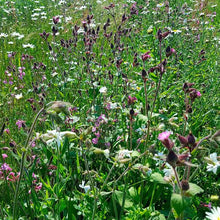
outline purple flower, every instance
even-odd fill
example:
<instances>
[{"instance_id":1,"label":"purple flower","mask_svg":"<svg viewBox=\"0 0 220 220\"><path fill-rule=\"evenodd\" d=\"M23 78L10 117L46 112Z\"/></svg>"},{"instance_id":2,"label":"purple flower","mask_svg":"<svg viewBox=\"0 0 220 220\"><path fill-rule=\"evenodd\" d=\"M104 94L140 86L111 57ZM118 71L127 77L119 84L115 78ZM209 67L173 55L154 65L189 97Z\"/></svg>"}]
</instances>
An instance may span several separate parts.
<instances>
[{"instance_id":1,"label":"purple flower","mask_svg":"<svg viewBox=\"0 0 220 220\"><path fill-rule=\"evenodd\" d=\"M201 97L201 94L198 90L196 94L198 96L196 97Z\"/></svg>"},{"instance_id":2,"label":"purple flower","mask_svg":"<svg viewBox=\"0 0 220 220\"><path fill-rule=\"evenodd\" d=\"M161 133L160 133L158 137L158 138L167 149L170 150L173 148L174 144L169 138L169 137L171 133L172 132L166 131Z\"/></svg>"},{"instance_id":3,"label":"purple flower","mask_svg":"<svg viewBox=\"0 0 220 220\"><path fill-rule=\"evenodd\" d=\"M92 141L93 144L98 144L98 138L93 138Z\"/></svg>"},{"instance_id":4,"label":"purple flower","mask_svg":"<svg viewBox=\"0 0 220 220\"><path fill-rule=\"evenodd\" d=\"M21 129L21 127L25 126L25 121L21 120L18 120L16 123L16 124L18 127L18 129Z\"/></svg>"},{"instance_id":5,"label":"purple flower","mask_svg":"<svg viewBox=\"0 0 220 220\"><path fill-rule=\"evenodd\" d=\"M7 163L4 163L3 165L2 163L1 170L9 171L12 171L12 167L11 169L10 167Z\"/></svg>"},{"instance_id":6,"label":"purple flower","mask_svg":"<svg viewBox=\"0 0 220 220\"><path fill-rule=\"evenodd\" d=\"M158 138L160 141L164 141L164 140L168 139L171 133L172 132L166 131L161 133L160 133L158 137Z\"/></svg>"},{"instance_id":7,"label":"purple flower","mask_svg":"<svg viewBox=\"0 0 220 220\"><path fill-rule=\"evenodd\" d=\"M151 58L150 54L149 56L150 51L147 52L141 56L143 61L144 61Z\"/></svg>"},{"instance_id":8,"label":"purple flower","mask_svg":"<svg viewBox=\"0 0 220 220\"><path fill-rule=\"evenodd\" d=\"M2 158L4 159L8 157L8 155L6 154L2 154Z\"/></svg>"}]
</instances>

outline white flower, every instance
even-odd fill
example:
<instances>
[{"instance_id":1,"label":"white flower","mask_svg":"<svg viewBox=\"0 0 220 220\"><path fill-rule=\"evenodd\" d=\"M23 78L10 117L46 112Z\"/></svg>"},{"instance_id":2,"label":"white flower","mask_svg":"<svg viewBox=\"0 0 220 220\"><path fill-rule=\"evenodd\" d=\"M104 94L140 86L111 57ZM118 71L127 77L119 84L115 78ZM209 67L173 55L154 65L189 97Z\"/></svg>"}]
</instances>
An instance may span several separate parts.
<instances>
[{"instance_id":1,"label":"white flower","mask_svg":"<svg viewBox=\"0 0 220 220\"><path fill-rule=\"evenodd\" d=\"M32 48L32 50L35 46L32 44L31 44L27 43L29 44L24 44L22 45L24 49L25 48Z\"/></svg>"},{"instance_id":2,"label":"white flower","mask_svg":"<svg viewBox=\"0 0 220 220\"><path fill-rule=\"evenodd\" d=\"M183 32L180 30L172 30L172 33L177 34Z\"/></svg>"},{"instance_id":3,"label":"white flower","mask_svg":"<svg viewBox=\"0 0 220 220\"><path fill-rule=\"evenodd\" d=\"M0 33L0 38L3 37L5 38L9 36L8 35L4 33Z\"/></svg>"},{"instance_id":4,"label":"white flower","mask_svg":"<svg viewBox=\"0 0 220 220\"><path fill-rule=\"evenodd\" d=\"M126 149L122 150L119 150L118 154L118 158L119 160L123 159L127 157L130 158L131 157L131 153L134 151L130 151Z\"/></svg>"},{"instance_id":5,"label":"white flower","mask_svg":"<svg viewBox=\"0 0 220 220\"><path fill-rule=\"evenodd\" d=\"M99 92L105 94L107 92L107 88L105 87L101 87L99 90Z\"/></svg>"},{"instance_id":6,"label":"white flower","mask_svg":"<svg viewBox=\"0 0 220 220\"><path fill-rule=\"evenodd\" d=\"M79 187L83 189L84 189L85 193L86 193L90 190L90 186L89 185L85 185L85 181L82 181L82 184L79 184Z\"/></svg>"},{"instance_id":7,"label":"white flower","mask_svg":"<svg viewBox=\"0 0 220 220\"><path fill-rule=\"evenodd\" d=\"M160 8L164 6L164 3L161 3L156 5L158 6L156 7Z\"/></svg>"},{"instance_id":8,"label":"white flower","mask_svg":"<svg viewBox=\"0 0 220 220\"><path fill-rule=\"evenodd\" d=\"M60 140L61 142L61 139L62 141L61 136L60 132L59 132L55 130L50 130L52 131L47 131L47 133L41 135L40 138L48 144L49 144L55 140L57 141L57 144L59 148L61 144Z\"/></svg>"},{"instance_id":9,"label":"white flower","mask_svg":"<svg viewBox=\"0 0 220 220\"><path fill-rule=\"evenodd\" d=\"M210 154L209 158L206 158L208 162L207 171L212 171L215 175L217 172L218 167L220 167L220 161L217 160L217 154L216 152L211 154Z\"/></svg>"},{"instance_id":10,"label":"white flower","mask_svg":"<svg viewBox=\"0 0 220 220\"><path fill-rule=\"evenodd\" d=\"M105 149L103 152L106 158L109 158L109 153L110 153L109 149Z\"/></svg>"},{"instance_id":11,"label":"white flower","mask_svg":"<svg viewBox=\"0 0 220 220\"><path fill-rule=\"evenodd\" d=\"M23 97L22 93L15 95L15 98L18 100L22 98Z\"/></svg>"},{"instance_id":12,"label":"white flower","mask_svg":"<svg viewBox=\"0 0 220 220\"><path fill-rule=\"evenodd\" d=\"M206 218L210 220L220 220L220 207L213 207L211 210L211 212L206 212Z\"/></svg>"}]
</instances>

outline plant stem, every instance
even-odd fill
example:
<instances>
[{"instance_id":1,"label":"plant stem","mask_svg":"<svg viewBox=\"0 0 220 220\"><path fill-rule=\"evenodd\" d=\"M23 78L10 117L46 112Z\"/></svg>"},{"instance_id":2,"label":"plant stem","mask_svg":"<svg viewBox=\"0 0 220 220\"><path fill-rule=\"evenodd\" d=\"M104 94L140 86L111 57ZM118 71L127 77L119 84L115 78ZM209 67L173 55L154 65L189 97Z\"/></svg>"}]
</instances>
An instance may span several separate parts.
<instances>
[{"instance_id":1,"label":"plant stem","mask_svg":"<svg viewBox=\"0 0 220 220\"><path fill-rule=\"evenodd\" d=\"M130 150L132 150L132 116L130 119L130 127L129 125L130 129L129 128L130 131Z\"/></svg>"},{"instance_id":2,"label":"plant stem","mask_svg":"<svg viewBox=\"0 0 220 220\"><path fill-rule=\"evenodd\" d=\"M151 198L149 207L152 208L152 205L155 192L156 187L156 183L154 183L153 190Z\"/></svg>"},{"instance_id":3,"label":"plant stem","mask_svg":"<svg viewBox=\"0 0 220 220\"><path fill-rule=\"evenodd\" d=\"M144 86L145 100L145 113L147 117L148 115L148 100L147 93L146 84L146 80L144 80Z\"/></svg>"},{"instance_id":4,"label":"plant stem","mask_svg":"<svg viewBox=\"0 0 220 220\"><path fill-rule=\"evenodd\" d=\"M179 178L177 171L176 172L176 167L172 167L174 171L175 177L176 178L179 189L181 192L182 195L182 190Z\"/></svg>"},{"instance_id":5,"label":"plant stem","mask_svg":"<svg viewBox=\"0 0 220 220\"><path fill-rule=\"evenodd\" d=\"M17 201L19 190L20 185L23 173L25 160L25 155L27 150L28 144L31 138L33 131L34 128L38 118L45 108L43 107L38 113L35 118L33 123L32 124L30 131L28 136L24 147L24 151L22 153L21 163L20 170L20 174L16 187L14 199L13 212L13 219L15 220L16 218L16 209Z\"/></svg>"},{"instance_id":6,"label":"plant stem","mask_svg":"<svg viewBox=\"0 0 220 220\"><path fill-rule=\"evenodd\" d=\"M108 175L105 180L103 184L103 186L102 186L100 191L102 191L102 190L106 184L108 179L109 179L110 175L113 170L114 166L115 168L116 163L114 163L109 172Z\"/></svg>"}]
</instances>

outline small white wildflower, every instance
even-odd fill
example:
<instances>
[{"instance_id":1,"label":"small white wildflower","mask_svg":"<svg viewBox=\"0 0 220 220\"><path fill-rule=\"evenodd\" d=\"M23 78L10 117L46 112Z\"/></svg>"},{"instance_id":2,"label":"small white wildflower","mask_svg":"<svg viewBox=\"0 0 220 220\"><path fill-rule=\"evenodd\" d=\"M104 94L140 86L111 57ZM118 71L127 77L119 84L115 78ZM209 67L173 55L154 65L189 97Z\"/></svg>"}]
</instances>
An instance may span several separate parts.
<instances>
[{"instance_id":1,"label":"small white wildflower","mask_svg":"<svg viewBox=\"0 0 220 220\"><path fill-rule=\"evenodd\" d=\"M105 87L101 87L99 90L100 93L105 94L107 92L107 88Z\"/></svg>"},{"instance_id":2,"label":"small white wildflower","mask_svg":"<svg viewBox=\"0 0 220 220\"><path fill-rule=\"evenodd\" d=\"M172 33L177 34L183 32L180 30L172 30Z\"/></svg>"},{"instance_id":3,"label":"small white wildflower","mask_svg":"<svg viewBox=\"0 0 220 220\"><path fill-rule=\"evenodd\" d=\"M220 167L220 161L217 160L217 154L216 152L211 154L210 154L209 158L206 158L208 162L207 171L212 171L215 175L217 172L218 167Z\"/></svg>"},{"instance_id":4,"label":"small white wildflower","mask_svg":"<svg viewBox=\"0 0 220 220\"><path fill-rule=\"evenodd\" d=\"M160 8L164 6L164 3L161 3L156 5L158 6L156 7Z\"/></svg>"},{"instance_id":5,"label":"small white wildflower","mask_svg":"<svg viewBox=\"0 0 220 220\"><path fill-rule=\"evenodd\" d=\"M18 100L22 98L23 98L23 97L22 93L15 95L15 98Z\"/></svg>"},{"instance_id":6,"label":"small white wildflower","mask_svg":"<svg viewBox=\"0 0 220 220\"><path fill-rule=\"evenodd\" d=\"M82 181L82 184L79 184L79 187L83 189L84 189L85 193L87 193L90 189L91 187L89 185L85 185L85 181Z\"/></svg>"},{"instance_id":7,"label":"small white wildflower","mask_svg":"<svg viewBox=\"0 0 220 220\"><path fill-rule=\"evenodd\" d=\"M118 158L119 160L123 159L127 157L130 158L131 157L131 153L134 151L130 151L126 149L122 150L119 150L118 154Z\"/></svg>"},{"instance_id":8,"label":"small white wildflower","mask_svg":"<svg viewBox=\"0 0 220 220\"><path fill-rule=\"evenodd\" d=\"M106 158L109 158L109 153L110 153L109 149L105 149L103 152Z\"/></svg>"},{"instance_id":9,"label":"small white wildflower","mask_svg":"<svg viewBox=\"0 0 220 220\"><path fill-rule=\"evenodd\" d=\"M30 43L26 44L22 44L23 48L29 48L33 49L35 46L32 44L28 44Z\"/></svg>"},{"instance_id":10,"label":"small white wildflower","mask_svg":"<svg viewBox=\"0 0 220 220\"><path fill-rule=\"evenodd\" d=\"M8 37L8 35L4 33L0 33L0 38L4 37L4 38Z\"/></svg>"}]
</instances>

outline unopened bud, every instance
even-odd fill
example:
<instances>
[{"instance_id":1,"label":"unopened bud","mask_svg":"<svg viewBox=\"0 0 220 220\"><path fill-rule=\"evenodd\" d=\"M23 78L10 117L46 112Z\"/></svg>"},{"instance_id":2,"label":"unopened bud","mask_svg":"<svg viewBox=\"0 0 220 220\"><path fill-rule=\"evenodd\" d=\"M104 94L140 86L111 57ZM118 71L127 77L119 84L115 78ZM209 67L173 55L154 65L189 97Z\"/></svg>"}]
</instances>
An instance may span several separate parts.
<instances>
[{"instance_id":1,"label":"unopened bud","mask_svg":"<svg viewBox=\"0 0 220 220\"><path fill-rule=\"evenodd\" d=\"M188 139L188 143L191 145L194 145L195 143L195 138L192 133L190 133L187 138Z\"/></svg>"},{"instance_id":2,"label":"unopened bud","mask_svg":"<svg viewBox=\"0 0 220 220\"><path fill-rule=\"evenodd\" d=\"M182 136L178 134L177 135L180 142L183 146L187 146L188 142L188 139L183 136Z\"/></svg>"},{"instance_id":3,"label":"unopened bud","mask_svg":"<svg viewBox=\"0 0 220 220\"><path fill-rule=\"evenodd\" d=\"M177 166L176 165L177 160L178 162L178 157L174 151L172 150L170 150L167 156L166 161L173 167Z\"/></svg>"},{"instance_id":4,"label":"unopened bud","mask_svg":"<svg viewBox=\"0 0 220 220\"><path fill-rule=\"evenodd\" d=\"M182 190L187 191L189 188L189 182L186 180L182 180L181 183Z\"/></svg>"}]
</instances>

